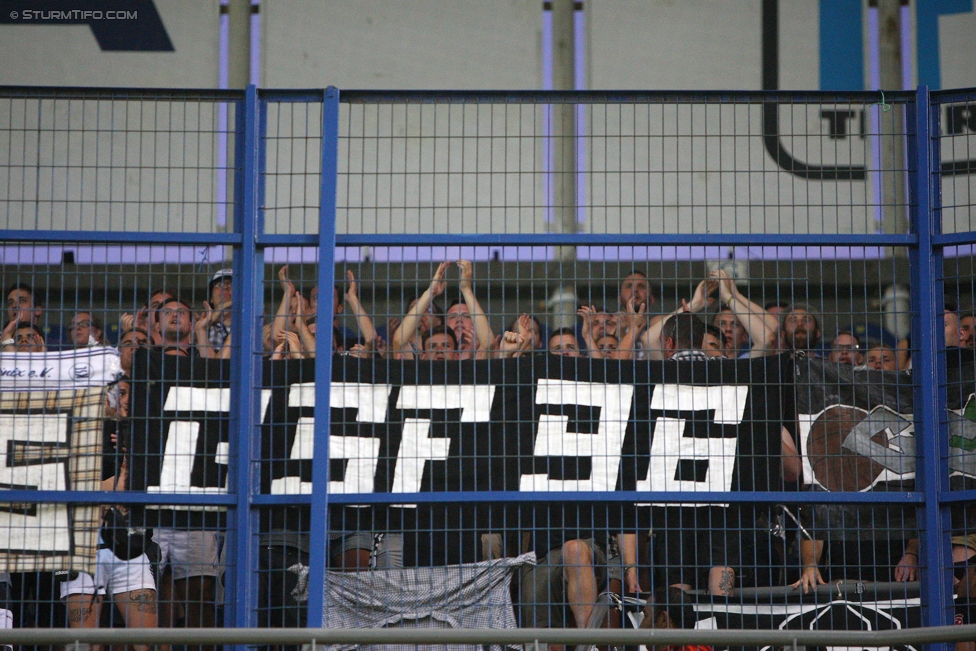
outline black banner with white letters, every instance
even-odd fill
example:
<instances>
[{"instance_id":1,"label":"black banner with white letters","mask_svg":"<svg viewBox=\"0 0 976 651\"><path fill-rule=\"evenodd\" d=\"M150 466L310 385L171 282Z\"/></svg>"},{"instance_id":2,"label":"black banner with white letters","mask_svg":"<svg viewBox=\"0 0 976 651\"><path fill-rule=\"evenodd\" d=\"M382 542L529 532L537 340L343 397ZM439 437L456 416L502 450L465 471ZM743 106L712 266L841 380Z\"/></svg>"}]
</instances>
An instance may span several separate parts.
<instances>
[{"instance_id":1,"label":"black banner with white letters","mask_svg":"<svg viewBox=\"0 0 976 651\"><path fill-rule=\"evenodd\" d=\"M913 415L913 381L909 374L860 368L816 358L797 360L797 405L805 487L815 491L899 492L914 490L916 455ZM915 509L897 505L823 503L801 507L801 520L815 535L834 543L876 540L896 548L915 535L916 522ZM888 565L886 559L877 565Z\"/></svg>"},{"instance_id":2,"label":"black banner with white letters","mask_svg":"<svg viewBox=\"0 0 976 651\"><path fill-rule=\"evenodd\" d=\"M635 527L633 505L581 506L580 494L620 490L654 492L779 490L780 430L793 419L791 383L782 380L791 363L779 357L738 361L618 362L539 355L532 358L483 362L397 362L334 357L331 409L329 494L399 494L456 492L471 495L449 503L332 508L332 528L342 531L415 531L429 541L433 532L451 532L472 541L484 531L557 528L563 535ZM229 363L149 354L140 357L150 382L135 381L131 471L133 489L175 494L225 491L232 433L244 424L231 412ZM262 493L284 495L307 493L320 497L325 491L311 486L311 461L314 451L314 361L265 362L259 401L261 412L260 475ZM506 507L489 504L490 492L574 493L568 509L561 501ZM448 537L429 545L440 550L427 560L468 559L471 546ZM267 529L287 528L287 509L274 509L262 524Z\"/></svg>"}]
</instances>

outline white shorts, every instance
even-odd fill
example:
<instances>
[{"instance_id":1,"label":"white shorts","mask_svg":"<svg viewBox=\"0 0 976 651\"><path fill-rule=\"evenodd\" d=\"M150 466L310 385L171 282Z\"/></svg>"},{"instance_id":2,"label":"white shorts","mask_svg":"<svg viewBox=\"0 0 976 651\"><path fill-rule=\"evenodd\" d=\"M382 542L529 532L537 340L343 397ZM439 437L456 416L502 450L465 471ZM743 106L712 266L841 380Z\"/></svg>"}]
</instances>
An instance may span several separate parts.
<instances>
[{"instance_id":1,"label":"white shorts","mask_svg":"<svg viewBox=\"0 0 976 651\"><path fill-rule=\"evenodd\" d=\"M61 599L77 594L94 595L117 594L146 589L157 590L148 557L144 554L127 561L119 559L108 549L99 549L96 558L96 577L86 573L81 573L74 579L62 582L60 588Z\"/></svg>"},{"instance_id":2,"label":"white shorts","mask_svg":"<svg viewBox=\"0 0 976 651\"><path fill-rule=\"evenodd\" d=\"M170 568L174 580L195 576L217 576L219 572L219 550L218 533L214 531L194 530L156 529L153 538L160 548L160 569Z\"/></svg>"}]
</instances>

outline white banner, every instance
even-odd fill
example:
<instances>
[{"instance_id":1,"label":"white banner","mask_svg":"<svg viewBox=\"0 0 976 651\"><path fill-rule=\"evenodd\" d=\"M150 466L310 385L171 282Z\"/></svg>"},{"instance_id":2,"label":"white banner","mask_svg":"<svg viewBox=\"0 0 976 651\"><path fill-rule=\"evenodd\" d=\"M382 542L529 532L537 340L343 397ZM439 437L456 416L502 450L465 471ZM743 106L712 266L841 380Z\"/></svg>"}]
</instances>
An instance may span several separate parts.
<instances>
[{"instance_id":1,"label":"white banner","mask_svg":"<svg viewBox=\"0 0 976 651\"><path fill-rule=\"evenodd\" d=\"M121 372L118 350L110 347L88 347L69 351L38 353L12 352L0 353L0 392L46 390L66 390L105 385L117 379Z\"/></svg>"}]
</instances>

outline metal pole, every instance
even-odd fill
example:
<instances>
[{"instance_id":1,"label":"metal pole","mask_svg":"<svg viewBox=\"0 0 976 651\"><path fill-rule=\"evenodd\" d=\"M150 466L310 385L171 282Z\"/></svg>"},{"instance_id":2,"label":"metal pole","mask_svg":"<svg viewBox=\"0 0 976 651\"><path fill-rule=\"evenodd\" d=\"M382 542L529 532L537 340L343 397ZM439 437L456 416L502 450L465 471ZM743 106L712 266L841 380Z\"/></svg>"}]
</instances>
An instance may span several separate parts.
<instances>
[{"instance_id":1,"label":"metal pole","mask_svg":"<svg viewBox=\"0 0 976 651\"><path fill-rule=\"evenodd\" d=\"M280 645L308 644L314 640L317 646L356 644L467 644L531 645L536 641L543 644L609 644L619 646L700 644L727 647L750 646L845 646L871 648L969 641L976 638L976 625L962 625L873 631L797 630L657 629L428 629L406 628L318 629L311 628L198 629L0 629L0 644L62 645L75 643L213 644Z\"/></svg>"},{"instance_id":2,"label":"metal pole","mask_svg":"<svg viewBox=\"0 0 976 651\"><path fill-rule=\"evenodd\" d=\"M228 17L229 21L228 44L228 88L244 88L250 83L250 60L251 4L250 0L228 0Z\"/></svg>"},{"instance_id":3,"label":"metal pole","mask_svg":"<svg viewBox=\"0 0 976 651\"><path fill-rule=\"evenodd\" d=\"M307 622L308 627L321 626L325 601L324 593L329 533L329 452L331 387L333 360L333 314L332 290L335 280L335 246L337 201L340 91L331 85L323 91L322 102L321 182L320 187L318 282L320 296L316 318L318 325L316 341L315 376L315 426L312 482L315 489L312 502L310 539L312 543L309 559Z\"/></svg>"},{"instance_id":4,"label":"metal pole","mask_svg":"<svg viewBox=\"0 0 976 651\"><path fill-rule=\"evenodd\" d=\"M954 606L952 598L952 557L949 536L951 521L948 505L940 499L948 487L948 437L947 424L945 344L941 324L943 310L942 249L933 243L933 236L941 234L941 220L939 186L941 180L932 171L939 170L938 129L937 115L933 115L928 89L920 86L914 108L913 123L913 157L916 163L913 188L914 229L918 236L918 245L910 250L913 295L912 304L919 306L913 315L912 344L918 348L913 357L913 376L919 378L915 391L915 435L919 445L916 483L927 499L918 510L921 545L923 623L931 625L944 625L953 621Z\"/></svg>"},{"instance_id":5,"label":"metal pole","mask_svg":"<svg viewBox=\"0 0 976 651\"><path fill-rule=\"evenodd\" d=\"M880 174L882 209L882 232L902 234L908 232L906 189L905 115L903 106L895 105L879 113L879 129L881 149L881 161ZM880 78L881 90L903 90L901 39L901 0L879 0L878 7ZM907 252L899 248L891 248L891 255L905 256Z\"/></svg>"},{"instance_id":6,"label":"metal pole","mask_svg":"<svg viewBox=\"0 0 976 651\"><path fill-rule=\"evenodd\" d=\"M250 82L250 44L251 22L251 5L250 0L228 0L227 8L228 22L228 75L227 80L228 88L246 88ZM226 260L230 261L234 253L232 247L225 247ZM228 157L234 156L234 144L229 143ZM233 232L233 225L228 221L224 228L229 232ZM240 200L240 195L235 194L234 198L235 202ZM229 159L236 161L235 157Z\"/></svg>"},{"instance_id":7,"label":"metal pole","mask_svg":"<svg viewBox=\"0 0 976 651\"><path fill-rule=\"evenodd\" d=\"M577 155L576 103L556 103L551 105L552 119L554 232L572 234L577 232ZM575 90L575 9L573 0L554 0L552 4L553 76L553 90ZM576 320L576 304L575 287L569 283L563 283L555 290L548 303L551 313L551 324L554 328L574 326ZM554 248L556 262L570 264L576 260L576 246L558 246Z\"/></svg>"},{"instance_id":8,"label":"metal pole","mask_svg":"<svg viewBox=\"0 0 976 651\"><path fill-rule=\"evenodd\" d=\"M260 414L258 395L261 376L261 358L252 353L261 347L261 328L259 324L263 310L263 251L255 247L255 234L264 230L261 210L259 142L263 125L260 120L260 101L255 86L247 86L245 100L238 108L236 116L243 128L238 128L236 161L240 161L241 170L235 179L235 229L244 235L237 262L234 267L233 302L235 332L239 334L239 352L231 358L232 418L232 445L237 444L232 476L237 503L229 519L233 544L228 551L230 563L227 569L228 593L233 595L233 602L227 610L236 626L252 626L256 623L257 579L254 573L258 559L254 536L258 524L257 513L251 508L250 499L253 491L251 465L255 450L260 450L259 429Z\"/></svg>"}]
</instances>

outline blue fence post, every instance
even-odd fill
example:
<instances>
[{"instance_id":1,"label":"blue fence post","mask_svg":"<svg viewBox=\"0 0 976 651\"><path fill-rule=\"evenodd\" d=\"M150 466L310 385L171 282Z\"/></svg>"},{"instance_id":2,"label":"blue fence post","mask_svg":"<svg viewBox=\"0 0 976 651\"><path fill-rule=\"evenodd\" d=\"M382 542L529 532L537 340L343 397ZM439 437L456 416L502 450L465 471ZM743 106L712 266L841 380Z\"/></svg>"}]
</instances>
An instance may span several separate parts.
<instances>
[{"instance_id":1,"label":"blue fence post","mask_svg":"<svg viewBox=\"0 0 976 651\"><path fill-rule=\"evenodd\" d=\"M318 324L316 343L314 420L315 424L310 537L311 542L309 575L308 626L315 628L322 626L325 572L328 561L328 506L330 406L330 387L332 375L332 325L334 317L330 290L335 284L334 264L337 177L338 167L339 90L330 86L323 92L322 154L321 167L318 273L319 297L316 320Z\"/></svg>"},{"instance_id":2,"label":"blue fence post","mask_svg":"<svg viewBox=\"0 0 976 651\"><path fill-rule=\"evenodd\" d=\"M261 350L261 327L255 327L263 310L263 256L256 246L256 235L261 229L258 211L258 190L260 179L258 148L260 138L259 101L255 85L247 86L243 106L237 117L235 160L235 211L234 230L242 234L240 253L234 256L235 281L232 285L235 335L240 336L237 353L231 358L231 442L237 447L231 472L237 502L228 521L236 544L227 553L227 585L233 598L231 625L235 627L252 627L256 625L257 578L255 571L258 565L257 548L254 537L257 530L256 515L251 508L251 497L255 484L252 469L252 451L261 448L254 443L259 434L259 407L257 379L261 377L261 356L254 353Z\"/></svg>"},{"instance_id":3,"label":"blue fence post","mask_svg":"<svg viewBox=\"0 0 976 651\"><path fill-rule=\"evenodd\" d=\"M938 113L931 110L928 88L920 86L917 93L913 114L907 122L909 137L909 161L915 165L915 173L909 175L913 230L918 236L918 245L910 250L913 314L912 318L913 372L916 379L914 406L915 432L919 456L915 481L926 498L919 512L923 624L929 626L950 625L953 621L951 551L949 541L950 520L948 506L941 503L941 493L947 487L948 463L947 407L945 390L946 374L942 321L943 303L943 251L933 245L933 237L941 232L939 156L938 143ZM929 645L933 648L948 648L948 645Z\"/></svg>"}]
</instances>

